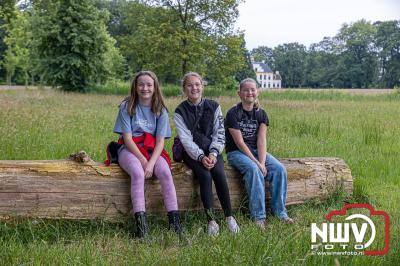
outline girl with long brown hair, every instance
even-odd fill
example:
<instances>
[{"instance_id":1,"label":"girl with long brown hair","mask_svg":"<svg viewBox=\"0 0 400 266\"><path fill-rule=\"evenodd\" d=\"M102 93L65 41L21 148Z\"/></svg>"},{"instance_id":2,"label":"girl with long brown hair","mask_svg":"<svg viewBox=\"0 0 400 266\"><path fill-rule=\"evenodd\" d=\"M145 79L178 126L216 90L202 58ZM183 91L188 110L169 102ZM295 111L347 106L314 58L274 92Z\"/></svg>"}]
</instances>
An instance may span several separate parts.
<instances>
[{"instance_id":1,"label":"girl with long brown hair","mask_svg":"<svg viewBox=\"0 0 400 266\"><path fill-rule=\"evenodd\" d=\"M164 102L159 83L155 74L150 71L142 71L137 74L132 82L130 95L122 101L114 128L114 132L120 134L119 144L123 144L118 151L118 164L131 176L131 196L133 211L137 224L137 236L142 237L147 236L149 230L147 220L145 201L144 188L145 179L150 178L154 175L159 179L161 186L165 205L168 212L169 223L179 235L182 231L180 223L176 193L170 168L171 161L169 156L164 150L164 138L171 138L171 131L169 123L168 111Z\"/></svg>"}]
</instances>

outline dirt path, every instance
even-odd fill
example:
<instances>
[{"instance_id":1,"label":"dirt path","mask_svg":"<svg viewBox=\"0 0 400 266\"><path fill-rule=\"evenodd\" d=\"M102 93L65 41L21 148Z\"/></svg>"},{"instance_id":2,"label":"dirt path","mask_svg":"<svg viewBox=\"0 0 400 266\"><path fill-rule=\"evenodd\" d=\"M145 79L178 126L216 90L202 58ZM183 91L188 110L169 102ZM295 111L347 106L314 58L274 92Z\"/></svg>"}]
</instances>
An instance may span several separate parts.
<instances>
[{"instance_id":1,"label":"dirt path","mask_svg":"<svg viewBox=\"0 0 400 266\"><path fill-rule=\"evenodd\" d=\"M13 90L30 89L36 89L39 87L33 86L27 86L11 85L13 86L5 85L0 85L0 90Z\"/></svg>"}]
</instances>

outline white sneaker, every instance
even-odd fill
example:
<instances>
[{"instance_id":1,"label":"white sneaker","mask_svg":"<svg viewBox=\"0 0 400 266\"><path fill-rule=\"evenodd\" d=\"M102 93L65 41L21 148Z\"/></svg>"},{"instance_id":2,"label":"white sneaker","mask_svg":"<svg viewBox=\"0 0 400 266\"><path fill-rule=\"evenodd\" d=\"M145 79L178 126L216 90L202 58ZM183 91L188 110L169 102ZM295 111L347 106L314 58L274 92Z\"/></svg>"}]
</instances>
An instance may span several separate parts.
<instances>
[{"instance_id":1,"label":"white sneaker","mask_svg":"<svg viewBox=\"0 0 400 266\"><path fill-rule=\"evenodd\" d=\"M256 224L258 228L259 226L259 229L264 230L266 229L266 220L264 219L259 219L261 220L256 220L255 224Z\"/></svg>"},{"instance_id":2,"label":"white sneaker","mask_svg":"<svg viewBox=\"0 0 400 266\"><path fill-rule=\"evenodd\" d=\"M280 219L281 221L287 224L291 224L295 223L293 219L287 216L285 217Z\"/></svg>"},{"instance_id":3,"label":"white sneaker","mask_svg":"<svg viewBox=\"0 0 400 266\"><path fill-rule=\"evenodd\" d=\"M219 226L216 222L215 220L211 220L208 224L208 235L213 236L217 236L219 233Z\"/></svg>"},{"instance_id":4,"label":"white sneaker","mask_svg":"<svg viewBox=\"0 0 400 266\"><path fill-rule=\"evenodd\" d=\"M229 229L231 233L236 234L240 231L240 229L234 217L232 216L228 216L230 217L226 217L226 221L228 226L228 230Z\"/></svg>"}]
</instances>

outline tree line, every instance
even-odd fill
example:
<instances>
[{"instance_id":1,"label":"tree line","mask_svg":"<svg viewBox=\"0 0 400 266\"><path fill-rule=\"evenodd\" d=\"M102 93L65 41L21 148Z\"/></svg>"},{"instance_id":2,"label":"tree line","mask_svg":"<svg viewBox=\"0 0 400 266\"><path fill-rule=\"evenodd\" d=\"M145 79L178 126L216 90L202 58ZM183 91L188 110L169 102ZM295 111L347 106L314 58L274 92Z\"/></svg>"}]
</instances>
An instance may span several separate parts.
<instances>
[{"instance_id":1,"label":"tree line","mask_svg":"<svg viewBox=\"0 0 400 266\"><path fill-rule=\"evenodd\" d=\"M272 49L266 46L257 47L250 52L255 61L266 61L272 69L279 70L282 77L282 87L343 88L366 88L377 87L392 88L400 85L400 20L378 22L372 23L365 20L360 20L353 23L343 25L335 37L326 37L318 43L311 44L308 49L304 45L297 43L289 43L280 45Z\"/></svg>"},{"instance_id":2,"label":"tree line","mask_svg":"<svg viewBox=\"0 0 400 266\"><path fill-rule=\"evenodd\" d=\"M186 71L197 71L204 75L209 83L231 84L237 76L251 70L246 52L243 33L234 29L234 24L238 14L238 5L242 0L219 0L215 1L193 0L150 0L144 1L108 0L42 0L26 1L4 0L0 11L1 37L0 49L1 55L1 78L9 83L16 82L28 84L37 82L60 87L66 90L84 91L93 84L99 84L111 79L129 80L134 72L144 69L152 69L162 82L177 83Z\"/></svg>"},{"instance_id":3,"label":"tree line","mask_svg":"<svg viewBox=\"0 0 400 266\"><path fill-rule=\"evenodd\" d=\"M247 77L255 77L250 60L250 55L257 61L266 61L272 68L281 72L283 87L390 87L399 86L400 72L400 21L390 21L371 23L363 20L350 24L344 24L336 36L324 38L320 43L312 44L309 48L297 43L282 44L274 48L263 46L247 51L243 32L233 29L238 15L238 6L242 0L81 0L2 0L0 12L0 81L9 83L50 85L59 86L66 90L84 91L92 85L104 83L110 80L129 80L134 72L145 69L152 69L163 83L178 83L182 75L188 71L196 71L202 74L210 84L216 84L229 88L236 88L237 81Z\"/></svg>"}]
</instances>

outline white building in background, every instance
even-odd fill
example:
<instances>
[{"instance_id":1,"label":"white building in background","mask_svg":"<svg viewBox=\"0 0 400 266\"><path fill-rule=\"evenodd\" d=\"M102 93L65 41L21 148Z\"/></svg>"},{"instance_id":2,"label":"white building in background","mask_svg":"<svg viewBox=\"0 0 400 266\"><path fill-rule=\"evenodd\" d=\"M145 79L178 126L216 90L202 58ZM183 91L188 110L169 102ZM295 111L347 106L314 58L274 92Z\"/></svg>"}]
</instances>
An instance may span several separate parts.
<instances>
[{"instance_id":1,"label":"white building in background","mask_svg":"<svg viewBox=\"0 0 400 266\"><path fill-rule=\"evenodd\" d=\"M252 64L253 68L256 73L257 80L260 85L261 90L262 89L275 88L282 88L281 83L282 79L279 73L280 72L276 70L275 75L271 69L264 61L260 62L256 62L252 61Z\"/></svg>"}]
</instances>

